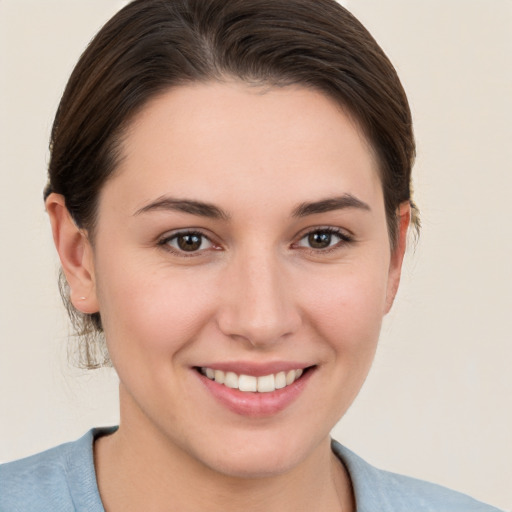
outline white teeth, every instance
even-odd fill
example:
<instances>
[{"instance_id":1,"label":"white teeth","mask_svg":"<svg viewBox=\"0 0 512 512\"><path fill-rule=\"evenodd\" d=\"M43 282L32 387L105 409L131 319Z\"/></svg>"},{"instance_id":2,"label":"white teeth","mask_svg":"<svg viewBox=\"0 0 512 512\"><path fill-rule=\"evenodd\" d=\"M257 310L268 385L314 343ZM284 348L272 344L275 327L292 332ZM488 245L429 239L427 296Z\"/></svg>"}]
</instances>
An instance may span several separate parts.
<instances>
[{"instance_id":1,"label":"white teeth","mask_svg":"<svg viewBox=\"0 0 512 512\"><path fill-rule=\"evenodd\" d=\"M223 371L219 370L215 370L214 373L214 380L219 383L222 384L224 383L225 379L225 375Z\"/></svg>"},{"instance_id":2,"label":"white teeth","mask_svg":"<svg viewBox=\"0 0 512 512\"><path fill-rule=\"evenodd\" d=\"M273 374L270 375L258 377L257 382L257 391L260 392L270 392L275 391L275 378Z\"/></svg>"},{"instance_id":3,"label":"white teeth","mask_svg":"<svg viewBox=\"0 0 512 512\"><path fill-rule=\"evenodd\" d=\"M280 372L275 375L275 387L276 389L280 389L284 388L287 384L286 383L286 374L283 370L283 372Z\"/></svg>"},{"instance_id":4,"label":"white teeth","mask_svg":"<svg viewBox=\"0 0 512 512\"><path fill-rule=\"evenodd\" d=\"M250 392L256 392L257 390L257 378L253 376L244 375L240 375L239 380L239 388L241 391Z\"/></svg>"},{"instance_id":5,"label":"white teeth","mask_svg":"<svg viewBox=\"0 0 512 512\"><path fill-rule=\"evenodd\" d=\"M235 373L231 372L226 372L225 374L224 385L230 388L237 389L239 386L239 379L237 375Z\"/></svg>"},{"instance_id":6,"label":"white teeth","mask_svg":"<svg viewBox=\"0 0 512 512\"><path fill-rule=\"evenodd\" d=\"M238 389L244 392L258 392L262 393L271 392L283 388L292 384L303 374L303 369L291 370L287 372L282 371L275 374L271 374L264 376L257 377L248 375L238 375L232 371L225 372L221 370L215 370L205 367L201 367L201 373L211 380L233 389Z\"/></svg>"}]
</instances>

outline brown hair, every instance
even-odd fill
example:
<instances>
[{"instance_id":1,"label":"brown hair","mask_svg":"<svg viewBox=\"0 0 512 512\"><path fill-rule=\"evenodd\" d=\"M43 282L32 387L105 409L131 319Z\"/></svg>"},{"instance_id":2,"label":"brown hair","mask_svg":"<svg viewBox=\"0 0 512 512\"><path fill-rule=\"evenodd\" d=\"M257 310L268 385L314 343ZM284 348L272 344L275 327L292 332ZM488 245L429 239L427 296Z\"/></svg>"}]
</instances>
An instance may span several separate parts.
<instances>
[{"instance_id":1,"label":"brown hair","mask_svg":"<svg viewBox=\"0 0 512 512\"><path fill-rule=\"evenodd\" d=\"M135 115L150 99L174 86L199 81L219 81L231 76L250 83L278 86L300 84L323 92L336 100L359 124L378 157L391 245L395 244L397 233L397 208L403 201L410 201L413 208L413 222L417 228L419 223L411 197L411 171L415 153L411 115L406 96L392 64L367 30L345 9L333 0L135 0L120 11L101 29L81 57L70 78L58 109L52 131L48 184L45 189L45 197L54 192L64 195L68 210L78 226L86 230L93 242L98 196L103 184L115 171L119 158L123 132ZM101 335L100 314L82 315L69 303L65 280L61 277L62 294L77 332L81 336L85 367L96 367L109 362Z\"/></svg>"}]
</instances>

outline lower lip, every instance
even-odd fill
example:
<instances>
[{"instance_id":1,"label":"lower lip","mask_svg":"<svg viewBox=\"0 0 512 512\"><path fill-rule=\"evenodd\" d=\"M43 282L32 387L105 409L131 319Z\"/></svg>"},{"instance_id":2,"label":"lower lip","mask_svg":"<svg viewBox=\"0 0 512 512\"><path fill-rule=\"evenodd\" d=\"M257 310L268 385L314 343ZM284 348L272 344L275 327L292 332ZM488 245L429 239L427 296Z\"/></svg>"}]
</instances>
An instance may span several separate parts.
<instances>
[{"instance_id":1,"label":"lower lip","mask_svg":"<svg viewBox=\"0 0 512 512\"><path fill-rule=\"evenodd\" d=\"M276 391L264 393L252 392L243 392L237 389L233 389L209 379L195 370L198 377L210 393L223 405L233 412L239 415L253 417L262 417L274 415L285 409L298 398L315 371L315 368L310 368L296 381L290 385Z\"/></svg>"}]
</instances>

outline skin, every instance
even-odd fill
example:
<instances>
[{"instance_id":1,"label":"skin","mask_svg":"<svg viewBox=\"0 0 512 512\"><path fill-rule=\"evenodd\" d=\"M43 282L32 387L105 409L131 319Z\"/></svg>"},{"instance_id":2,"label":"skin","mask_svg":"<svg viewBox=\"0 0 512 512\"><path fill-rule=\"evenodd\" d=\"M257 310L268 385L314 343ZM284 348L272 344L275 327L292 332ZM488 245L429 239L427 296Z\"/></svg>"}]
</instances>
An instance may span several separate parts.
<instances>
[{"instance_id":1,"label":"skin","mask_svg":"<svg viewBox=\"0 0 512 512\"><path fill-rule=\"evenodd\" d=\"M316 91L296 86L263 89L234 81L176 87L148 103L126 132L120 166L101 191L94 244L71 221L63 198L52 193L47 202L55 239L75 307L86 313L100 311L111 358L120 378L121 421L118 432L95 443L95 460L99 489L107 510L154 510L209 511L355 510L350 482L343 465L331 454L329 433L359 392L373 360L383 316L389 311L398 287L410 212L406 203L399 208L399 240L391 251L386 222L382 187L373 153L357 126L331 99ZM256 416L235 413L210 395L194 367L241 361L264 365L282 361L314 368L298 396L288 406L272 415ZM161 202L163 198L205 202L222 211L221 217L204 216L204 211L182 211ZM191 230L202 234L200 250L180 252L176 232ZM331 208L301 208L330 198L357 198ZM323 246L311 248L310 232L325 236ZM339 231L341 235L326 233L325 228Z\"/></svg>"}]
</instances>

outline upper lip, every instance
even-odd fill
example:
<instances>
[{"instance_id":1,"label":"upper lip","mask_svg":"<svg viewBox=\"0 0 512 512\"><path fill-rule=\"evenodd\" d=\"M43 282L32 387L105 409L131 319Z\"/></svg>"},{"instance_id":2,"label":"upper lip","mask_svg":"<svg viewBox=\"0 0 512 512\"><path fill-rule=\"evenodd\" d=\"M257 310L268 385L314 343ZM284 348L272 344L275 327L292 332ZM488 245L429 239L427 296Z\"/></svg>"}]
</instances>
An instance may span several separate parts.
<instances>
[{"instance_id":1,"label":"upper lip","mask_svg":"<svg viewBox=\"0 0 512 512\"><path fill-rule=\"evenodd\" d=\"M199 368L210 368L214 370L221 370L225 372L232 372L241 375L249 375L258 377L282 372L286 372L291 370L304 369L314 365L305 363L288 361L279 361L264 363L259 363L243 361L238 361L234 362L225 362L207 363L196 366Z\"/></svg>"}]
</instances>

